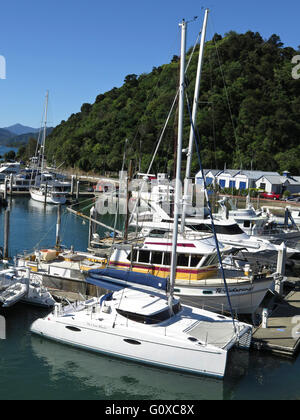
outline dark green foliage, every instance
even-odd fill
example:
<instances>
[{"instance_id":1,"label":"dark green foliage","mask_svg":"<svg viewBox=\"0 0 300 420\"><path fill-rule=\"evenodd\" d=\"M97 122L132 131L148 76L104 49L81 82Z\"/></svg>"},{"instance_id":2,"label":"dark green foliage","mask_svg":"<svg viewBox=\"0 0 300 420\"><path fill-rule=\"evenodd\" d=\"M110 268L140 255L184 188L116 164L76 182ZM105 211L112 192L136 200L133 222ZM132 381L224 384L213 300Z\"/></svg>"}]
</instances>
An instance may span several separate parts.
<instances>
[{"instance_id":1,"label":"dark green foliage","mask_svg":"<svg viewBox=\"0 0 300 420\"><path fill-rule=\"evenodd\" d=\"M243 35L232 31L223 38L217 34L206 45L197 119L197 128L201 136L200 145L203 167L222 168L226 165L233 168L290 171L298 175L300 164L300 80L293 80L291 73L292 69L291 58L298 53L291 47L284 48L277 34L265 41L259 34L249 31ZM179 74L179 59L175 55L170 64L154 67L151 73L138 76L134 74L126 75L123 86L98 95L94 104L83 104L79 113L75 114L55 128L47 140L47 159L70 166L75 166L85 171L117 171L121 169L125 140L128 139L126 157L135 161L135 168L146 171L177 90ZM175 142L177 135L177 116L175 112L170 121L160 150L152 171L167 171L173 175ZM188 95L192 104L198 57L195 53L186 76ZM187 109L185 115L184 141L186 146L188 142L190 127ZM198 169L198 160L194 153L192 167L194 174Z\"/></svg>"}]
</instances>

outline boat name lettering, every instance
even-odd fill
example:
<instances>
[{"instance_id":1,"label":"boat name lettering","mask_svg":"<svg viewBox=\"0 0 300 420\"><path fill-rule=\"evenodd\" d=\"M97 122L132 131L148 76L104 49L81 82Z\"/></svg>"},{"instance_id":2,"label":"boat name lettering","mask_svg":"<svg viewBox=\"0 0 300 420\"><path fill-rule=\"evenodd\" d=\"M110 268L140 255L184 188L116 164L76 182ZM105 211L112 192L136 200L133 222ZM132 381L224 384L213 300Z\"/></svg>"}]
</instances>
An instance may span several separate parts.
<instances>
[{"instance_id":1,"label":"boat name lettering","mask_svg":"<svg viewBox=\"0 0 300 420\"><path fill-rule=\"evenodd\" d=\"M236 293L245 292L249 292L253 290L253 287L249 287L251 288L233 288L228 290L230 294L231 293ZM226 289L224 288L217 288L216 291L217 294L222 294L226 293Z\"/></svg>"}]
</instances>

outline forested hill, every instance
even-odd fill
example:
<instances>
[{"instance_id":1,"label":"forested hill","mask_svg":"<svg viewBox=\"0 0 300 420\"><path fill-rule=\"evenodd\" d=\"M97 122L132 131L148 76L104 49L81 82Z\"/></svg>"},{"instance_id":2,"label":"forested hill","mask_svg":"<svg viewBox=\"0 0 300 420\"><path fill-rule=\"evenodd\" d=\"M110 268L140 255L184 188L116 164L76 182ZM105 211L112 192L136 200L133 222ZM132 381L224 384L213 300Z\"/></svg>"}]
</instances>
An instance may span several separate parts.
<instances>
[{"instance_id":1,"label":"forested hill","mask_svg":"<svg viewBox=\"0 0 300 420\"><path fill-rule=\"evenodd\" d=\"M233 168L271 170L289 170L294 174L300 174L300 81L292 78L292 57L300 52L284 46L275 34L265 41L260 35L249 31L245 34L229 33L224 38L216 34L212 40L206 43L197 121L197 125L201 138L202 163L204 167L221 169L225 166ZM117 171L121 168L126 138L128 138L126 156L133 159L137 166L141 165L141 171L146 171L154 149L176 93L179 75L179 58L174 56L172 62L153 69L151 73L138 76L133 74L126 76L122 87L113 89L106 93L98 95L94 104L83 104L79 113L72 115L55 128L47 140L47 158L88 171ZM177 122L175 112L168 125L153 171L168 171L172 173ZM192 103L194 84L198 58L197 52L193 57L187 73L188 95ZM189 131L189 118L186 110L184 142L188 143ZM197 156L194 154L193 173L198 170Z\"/></svg>"}]
</instances>

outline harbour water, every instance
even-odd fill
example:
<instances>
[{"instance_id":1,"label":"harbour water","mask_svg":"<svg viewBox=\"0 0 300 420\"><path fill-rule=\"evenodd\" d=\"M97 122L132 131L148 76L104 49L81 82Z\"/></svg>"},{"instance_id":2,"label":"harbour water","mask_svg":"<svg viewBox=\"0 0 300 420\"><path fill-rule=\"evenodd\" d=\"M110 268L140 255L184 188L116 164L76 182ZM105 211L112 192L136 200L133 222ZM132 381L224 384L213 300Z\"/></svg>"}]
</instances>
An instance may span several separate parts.
<instances>
[{"instance_id":1,"label":"harbour water","mask_svg":"<svg viewBox=\"0 0 300 420\"><path fill-rule=\"evenodd\" d=\"M105 400L192 400L215 399L227 400L256 399L292 400L300 399L300 357L293 359L283 358L256 351L247 352L235 351L230 357L225 379L221 381L204 377L197 377L149 367L94 354L42 339L31 335L29 329L34 319L47 314L41 310L19 304L2 314L6 318L7 335L6 340L0 340L0 400L15 399L34 400L49 399L88 400L92 399ZM42 248L53 247L55 240L56 208L37 203L28 198L13 198L11 208L10 241L10 252L12 256L24 250L30 251L37 247ZM72 244L76 250L87 250L88 223L70 213L64 212L62 219L62 243L69 248ZM3 245L3 230L4 212L2 208L1 215L0 245Z\"/></svg>"}]
</instances>

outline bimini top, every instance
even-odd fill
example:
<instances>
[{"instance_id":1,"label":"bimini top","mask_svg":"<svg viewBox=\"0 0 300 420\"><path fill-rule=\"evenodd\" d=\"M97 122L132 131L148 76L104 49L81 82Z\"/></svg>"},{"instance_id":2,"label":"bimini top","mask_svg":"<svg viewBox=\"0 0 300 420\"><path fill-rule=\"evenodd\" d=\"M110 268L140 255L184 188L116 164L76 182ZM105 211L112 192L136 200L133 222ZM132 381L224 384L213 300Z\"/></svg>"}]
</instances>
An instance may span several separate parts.
<instances>
[{"instance_id":1,"label":"bimini top","mask_svg":"<svg viewBox=\"0 0 300 420\"><path fill-rule=\"evenodd\" d=\"M157 289L161 291L167 291L168 279L162 278L149 274L140 273L127 270L122 270L107 268L103 269L99 269L89 270L87 275L86 281L90 284L110 290L119 290L123 288L132 288L142 290L153 289Z\"/></svg>"}]
</instances>

